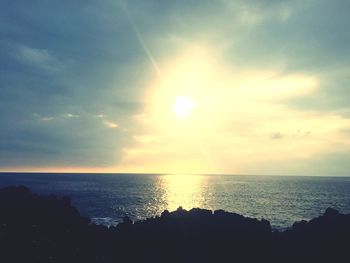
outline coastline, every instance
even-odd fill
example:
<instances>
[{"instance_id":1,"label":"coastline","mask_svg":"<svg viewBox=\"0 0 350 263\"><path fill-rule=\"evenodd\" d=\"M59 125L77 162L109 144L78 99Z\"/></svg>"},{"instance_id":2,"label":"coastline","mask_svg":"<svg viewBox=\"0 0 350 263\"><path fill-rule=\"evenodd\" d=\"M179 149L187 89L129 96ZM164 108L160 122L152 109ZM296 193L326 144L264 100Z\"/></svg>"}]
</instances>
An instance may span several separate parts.
<instances>
[{"instance_id":1,"label":"coastline","mask_svg":"<svg viewBox=\"0 0 350 263\"><path fill-rule=\"evenodd\" d=\"M229 176L194 176L156 175L135 175L125 176L100 174L92 175L50 174L27 174L23 175L13 174L0 174L0 188L12 185L27 185L33 192L44 195L68 196L72 198L72 202L82 215L90 218L96 223L101 223L108 226L122 221L122 217L126 214L133 220L139 220L160 215L166 208L170 211L176 210L180 206L187 210L196 207L212 210L222 209L226 211L238 213L250 217L268 219L274 229L287 229L296 221L309 220L322 214L327 207L331 207L343 213L350 213L350 181L331 177L321 179L317 178L300 177L242 176L233 175Z\"/></svg>"},{"instance_id":2,"label":"coastline","mask_svg":"<svg viewBox=\"0 0 350 263\"><path fill-rule=\"evenodd\" d=\"M295 222L289 230L283 231L273 231L269 221L262 219L260 220L221 210L212 211L204 209L195 208L188 211L181 208L171 212L165 211L159 216L140 221L132 222L129 218L125 217L123 222L114 227L108 227L92 224L90 219L81 216L76 208L71 205L71 201L69 197L58 198L54 196L41 196L34 194L27 187L8 187L0 190L0 262L115 262L124 260L131 262L222 262L230 261L237 262L343 262L347 259L347 241L350 235L350 214L342 214L332 208L328 208L323 215L308 221Z\"/></svg>"}]
</instances>

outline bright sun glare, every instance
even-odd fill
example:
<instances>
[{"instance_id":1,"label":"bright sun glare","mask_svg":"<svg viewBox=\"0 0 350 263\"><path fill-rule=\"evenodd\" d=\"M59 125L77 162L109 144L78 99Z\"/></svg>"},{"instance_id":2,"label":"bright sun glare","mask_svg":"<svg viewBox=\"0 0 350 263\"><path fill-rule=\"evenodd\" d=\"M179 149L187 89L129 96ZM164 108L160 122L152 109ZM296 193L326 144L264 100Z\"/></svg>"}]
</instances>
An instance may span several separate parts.
<instances>
[{"instance_id":1,"label":"bright sun glare","mask_svg":"<svg viewBox=\"0 0 350 263\"><path fill-rule=\"evenodd\" d=\"M318 81L317 77L301 74L283 74L277 69L240 69L222 59L221 54L209 48L192 46L162 62L162 77L154 76L145 90L145 110L136 119L142 129L135 137L135 146L126 150L125 169L134 171L134 164L138 163L149 171L153 171L155 162L159 172L188 173L206 173L210 171L224 173L233 173L245 169L249 171L255 171L249 163L253 162L262 167L273 159L284 161L285 153L292 158L308 158L322 149L327 149L328 145L315 141L311 143L308 137L309 132L317 128L320 133L316 140L322 141L333 132L339 141L344 139L336 131L345 127L342 118L335 116L320 117L310 112L305 113L285 105L286 100L313 94L318 88ZM292 136L295 140L286 140L284 136ZM232 158L238 159L232 164Z\"/></svg>"},{"instance_id":2,"label":"bright sun glare","mask_svg":"<svg viewBox=\"0 0 350 263\"><path fill-rule=\"evenodd\" d=\"M173 107L172 109L176 116L176 117L181 119L184 118L188 117L191 112L196 106L196 104L194 100L189 97L183 96L176 96L173 103Z\"/></svg>"}]
</instances>

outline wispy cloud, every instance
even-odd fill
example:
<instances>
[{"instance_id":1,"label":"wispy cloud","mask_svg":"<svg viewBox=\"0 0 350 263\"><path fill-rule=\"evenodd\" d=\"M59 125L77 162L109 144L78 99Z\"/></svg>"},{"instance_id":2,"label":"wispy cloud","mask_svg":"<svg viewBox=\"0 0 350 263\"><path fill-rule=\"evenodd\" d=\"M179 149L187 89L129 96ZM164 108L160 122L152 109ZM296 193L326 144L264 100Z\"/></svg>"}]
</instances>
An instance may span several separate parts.
<instances>
[{"instance_id":1,"label":"wispy cloud","mask_svg":"<svg viewBox=\"0 0 350 263\"><path fill-rule=\"evenodd\" d=\"M76 114L68 113L61 114L57 114L49 116L50 115L44 115L36 113L33 113L33 115L37 120L42 121L65 120L71 119L80 118L80 115Z\"/></svg>"},{"instance_id":2,"label":"wispy cloud","mask_svg":"<svg viewBox=\"0 0 350 263\"><path fill-rule=\"evenodd\" d=\"M239 15L239 20L243 25L252 26L260 24L267 21L273 21L273 20L281 22L285 22L291 17L292 13L292 8L284 4L285 5L280 4L275 6L265 7L262 5L251 5L247 4L240 8Z\"/></svg>"},{"instance_id":3,"label":"wispy cloud","mask_svg":"<svg viewBox=\"0 0 350 263\"><path fill-rule=\"evenodd\" d=\"M43 116L37 113L33 113L33 115L35 118L37 120L46 122L47 121L51 121L55 119L55 117L53 116Z\"/></svg>"},{"instance_id":4,"label":"wispy cloud","mask_svg":"<svg viewBox=\"0 0 350 263\"><path fill-rule=\"evenodd\" d=\"M149 121L146 115L147 114L142 113L141 114L137 114L133 116L137 121L145 124L149 123Z\"/></svg>"},{"instance_id":5,"label":"wispy cloud","mask_svg":"<svg viewBox=\"0 0 350 263\"><path fill-rule=\"evenodd\" d=\"M272 133L271 139L280 139L284 137L284 135L282 133L278 132L273 134Z\"/></svg>"},{"instance_id":6,"label":"wispy cloud","mask_svg":"<svg viewBox=\"0 0 350 263\"><path fill-rule=\"evenodd\" d=\"M43 121L50 121L54 119L54 117L44 117L40 119Z\"/></svg>"},{"instance_id":7,"label":"wispy cloud","mask_svg":"<svg viewBox=\"0 0 350 263\"><path fill-rule=\"evenodd\" d=\"M92 115L96 118L101 119L103 125L109 128L110 128L114 129L119 127L119 125L115 122L111 121L107 119L106 120L107 116L108 115L102 114L94 114L96 115Z\"/></svg>"},{"instance_id":8,"label":"wispy cloud","mask_svg":"<svg viewBox=\"0 0 350 263\"><path fill-rule=\"evenodd\" d=\"M67 113L63 115L65 116L64 117L69 119L74 118L78 118L81 116L77 114Z\"/></svg>"},{"instance_id":9,"label":"wispy cloud","mask_svg":"<svg viewBox=\"0 0 350 263\"><path fill-rule=\"evenodd\" d=\"M46 70L53 71L59 70L61 67L61 65L57 58L56 58L46 49L35 48L23 45L18 45L18 46L15 52L15 58L19 61L28 65L32 66Z\"/></svg>"},{"instance_id":10,"label":"wispy cloud","mask_svg":"<svg viewBox=\"0 0 350 263\"><path fill-rule=\"evenodd\" d=\"M105 120L104 122L103 120L103 124L109 128L117 128L119 125L117 123Z\"/></svg>"}]
</instances>

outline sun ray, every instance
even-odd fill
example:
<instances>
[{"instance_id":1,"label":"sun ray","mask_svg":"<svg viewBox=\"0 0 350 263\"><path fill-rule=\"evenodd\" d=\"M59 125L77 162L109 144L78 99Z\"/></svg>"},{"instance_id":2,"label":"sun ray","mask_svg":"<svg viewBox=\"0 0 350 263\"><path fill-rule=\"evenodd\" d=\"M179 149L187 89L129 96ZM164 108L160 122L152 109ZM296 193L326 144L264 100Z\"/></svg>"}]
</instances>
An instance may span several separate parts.
<instances>
[{"instance_id":1,"label":"sun ray","mask_svg":"<svg viewBox=\"0 0 350 263\"><path fill-rule=\"evenodd\" d=\"M122 8L137 38L145 53L152 65L157 75L163 83L164 81L165 83L165 79L163 74L159 66L147 44L144 38L138 28L128 9L127 5L124 1L120 1Z\"/></svg>"}]
</instances>

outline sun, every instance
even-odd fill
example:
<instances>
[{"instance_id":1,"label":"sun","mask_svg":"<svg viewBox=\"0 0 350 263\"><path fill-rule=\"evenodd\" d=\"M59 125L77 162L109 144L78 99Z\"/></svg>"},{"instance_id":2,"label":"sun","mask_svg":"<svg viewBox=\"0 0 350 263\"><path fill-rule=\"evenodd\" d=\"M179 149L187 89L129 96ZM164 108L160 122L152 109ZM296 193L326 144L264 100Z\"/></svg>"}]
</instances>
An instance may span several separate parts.
<instances>
[{"instance_id":1,"label":"sun","mask_svg":"<svg viewBox=\"0 0 350 263\"><path fill-rule=\"evenodd\" d=\"M172 110L175 113L176 117L180 119L187 118L195 107L196 107L196 103L192 98L185 96L176 96L174 99Z\"/></svg>"}]
</instances>

